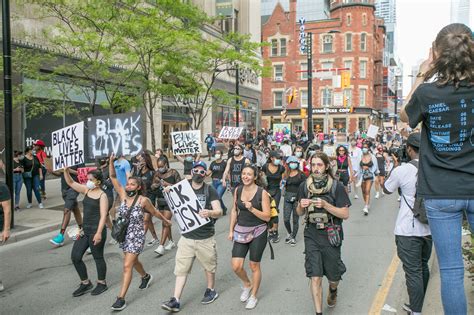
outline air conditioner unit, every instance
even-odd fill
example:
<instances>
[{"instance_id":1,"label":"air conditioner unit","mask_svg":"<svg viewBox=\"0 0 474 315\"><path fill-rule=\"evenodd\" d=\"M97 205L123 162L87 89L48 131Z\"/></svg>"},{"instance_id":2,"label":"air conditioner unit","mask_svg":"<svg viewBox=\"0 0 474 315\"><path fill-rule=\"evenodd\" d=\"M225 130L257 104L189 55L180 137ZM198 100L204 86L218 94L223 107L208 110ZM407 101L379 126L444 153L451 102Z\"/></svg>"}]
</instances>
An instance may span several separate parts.
<instances>
[{"instance_id":1,"label":"air conditioner unit","mask_svg":"<svg viewBox=\"0 0 474 315\"><path fill-rule=\"evenodd\" d=\"M275 81L283 81L283 77L281 76L276 76L275 79Z\"/></svg>"}]
</instances>

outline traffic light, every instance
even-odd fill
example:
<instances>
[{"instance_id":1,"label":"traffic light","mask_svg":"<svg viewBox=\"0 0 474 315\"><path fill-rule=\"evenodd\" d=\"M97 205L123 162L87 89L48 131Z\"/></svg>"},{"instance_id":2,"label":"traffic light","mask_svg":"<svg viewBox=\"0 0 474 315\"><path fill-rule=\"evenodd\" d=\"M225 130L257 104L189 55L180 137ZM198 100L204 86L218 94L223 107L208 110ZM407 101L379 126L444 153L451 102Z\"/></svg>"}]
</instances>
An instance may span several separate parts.
<instances>
[{"instance_id":1,"label":"traffic light","mask_svg":"<svg viewBox=\"0 0 474 315\"><path fill-rule=\"evenodd\" d=\"M307 112L306 108L301 108L300 111L300 116L302 119L306 118L307 114Z\"/></svg>"},{"instance_id":2,"label":"traffic light","mask_svg":"<svg viewBox=\"0 0 474 315\"><path fill-rule=\"evenodd\" d=\"M350 75L350 71L345 71L341 73L341 89L350 88L351 82Z\"/></svg>"},{"instance_id":3,"label":"traffic light","mask_svg":"<svg viewBox=\"0 0 474 315\"><path fill-rule=\"evenodd\" d=\"M293 101L294 99L294 96L295 95L291 94L287 96L288 98L288 102L287 102L289 106Z\"/></svg>"}]
</instances>

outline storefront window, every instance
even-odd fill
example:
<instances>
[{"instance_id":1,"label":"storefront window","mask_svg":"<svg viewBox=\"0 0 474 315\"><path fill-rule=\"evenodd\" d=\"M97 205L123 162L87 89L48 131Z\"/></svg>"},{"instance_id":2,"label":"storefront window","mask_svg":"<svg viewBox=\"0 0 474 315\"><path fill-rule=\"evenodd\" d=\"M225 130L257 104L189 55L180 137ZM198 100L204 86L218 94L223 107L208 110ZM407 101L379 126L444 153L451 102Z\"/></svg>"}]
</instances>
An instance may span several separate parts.
<instances>
[{"instance_id":1,"label":"storefront window","mask_svg":"<svg viewBox=\"0 0 474 315\"><path fill-rule=\"evenodd\" d=\"M316 132L322 132L324 129L324 119L314 119L313 122L313 126L314 126L313 130Z\"/></svg>"},{"instance_id":2,"label":"storefront window","mask_svg":"<svg viewBox=\"0 0 474 315\"><path fill-rule=\"evenodd\" d=\"M347 122L346 118L334 118L333 121L333 129L338 129L336 130L340 133L345 133L347 129Z\"/></svg>"},{"instance_id":3,"label":"storefront window","mask_svg":"<svg viewBox=\"0 0 474 315\"><path fill-rule=\"evenodd\" d=\"M359 118L358 125L358 129L361 130L365 130L366 128L366 119L364 118Z\"/></svg>"}]
</instances>

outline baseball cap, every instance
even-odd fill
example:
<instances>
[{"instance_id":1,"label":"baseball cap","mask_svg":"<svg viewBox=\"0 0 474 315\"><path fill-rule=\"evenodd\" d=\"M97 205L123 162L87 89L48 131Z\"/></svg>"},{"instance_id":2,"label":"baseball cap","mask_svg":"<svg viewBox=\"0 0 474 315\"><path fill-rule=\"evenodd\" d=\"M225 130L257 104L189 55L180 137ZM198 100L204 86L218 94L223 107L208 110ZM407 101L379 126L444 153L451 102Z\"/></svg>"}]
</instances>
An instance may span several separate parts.
<instances>
[{"instance_id":1,"label":"baseball cap","mask_svg":"<svg viewBox=\"0 0 474 315\"><path fill-rule=\"evenodd\" d=\"M294 163L299 163L298 159L294 156L289 156L286 161L287 165L288 164L293 162Z\"/></svg>"},{"instance_id":2,"label":"baseball cap","mask_svg":"<svg viewBox=\"0 0 474 315\"><path fill-rule=\"evenodd\" d=\"M41 147L45 147L45 143L41 140L36 140L38 141L35 141L34 145L41 146Z\"/></svg>"},{"instance_id":3,"label":"baseball cap","mask_svg":"<svg viewBox=\"0 0 474 315\"><path fill-rule=\"evenodd\" d=\"M207 164L205 162L201 161L197 161L193 163L193 168L200 167L204 168L204 170L207 170Z\"/></svg>"},{"instance_id":4,"label":"baseball cap","mask_svg":"<svg viewBox=\"0 0 474 315\"><path fill-rule=\"evenodd\" d=\"M421 138L421 134L418 132L417 132L409 135L407 139L407 144L413 147L419 148L420 146Z\"/></svg>"}]
</instances>

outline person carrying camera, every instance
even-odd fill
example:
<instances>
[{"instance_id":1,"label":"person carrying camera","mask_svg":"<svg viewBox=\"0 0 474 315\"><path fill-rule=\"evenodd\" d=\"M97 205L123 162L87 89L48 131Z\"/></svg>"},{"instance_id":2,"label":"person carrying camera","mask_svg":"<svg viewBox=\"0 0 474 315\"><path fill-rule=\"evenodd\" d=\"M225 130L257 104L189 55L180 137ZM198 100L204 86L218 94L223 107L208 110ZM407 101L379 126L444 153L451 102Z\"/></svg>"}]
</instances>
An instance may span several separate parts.
<instances>
[{"instance_id":1,"label":"person carrying camera","mask_svg":"<svg viewBox=\"0 0 474 315\"><path fill-rule=\"evenodd\" d=\"M400 188L402 196L400 207L394 231L398 255L403 264L403 268L405 272L406 283L409 299L409 304L404 304L404 309L413 314L421 314L424 299L430 275L428 264L431 255L432 247L432 242L430 229L428 225L419 221L412 210L414 208L416 192L416 186L418 175L417 165L418 165L420 141L420 133L413 133L408 137L406 149L408 155L411 161L393 169L390 175L384 184L383 188L385 193L390 194L396 191Z\"/></svg>"},{"instance_id":2,"label":"person carrying camera","mask_svg":"<svg viewBox=\"0 0 474 315\"><path fill-rule=\"evenodd\" d=\"M334 179L329 158L325 153L317 152L311 157L311 173L307 180L301 184L297 195L298 205L296 210L298 215L305 216L304 240L305 244L305 265L307 277L311 278L311 288L314 306L317 314L322 314L322 279L325 275L329 282L329 292L327 300L328 307L336 306L338 284L347 269L341 259L341 247L343 238L342 221L348 219L351 203L348 195L343 185Z\"/></svg>"}]
</instances>

